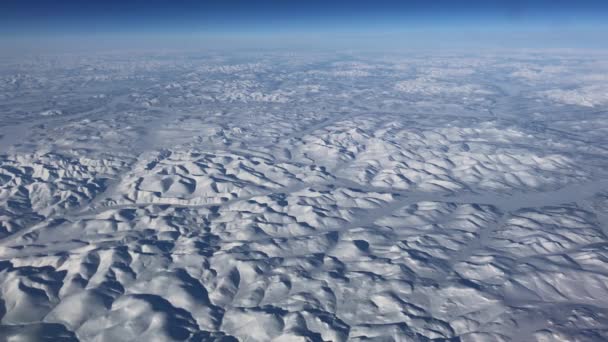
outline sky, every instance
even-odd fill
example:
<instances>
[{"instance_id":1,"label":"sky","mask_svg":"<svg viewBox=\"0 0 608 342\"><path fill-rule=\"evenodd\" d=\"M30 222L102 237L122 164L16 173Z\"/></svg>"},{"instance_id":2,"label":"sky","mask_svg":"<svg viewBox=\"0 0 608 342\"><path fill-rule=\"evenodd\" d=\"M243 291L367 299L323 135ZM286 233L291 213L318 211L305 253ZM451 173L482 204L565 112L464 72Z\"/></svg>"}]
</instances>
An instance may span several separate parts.
<instances>
[{"instance_id":1,"label":"sky","mask_svg":"<svg viewBox=\"0 0 608 342\"><path fill-rule=\"evenodd\" d=\"M522 32L534 32L545 40L560 39L571 44L589 41L602 44L603 34L608 32L608 1L604 0L484 0L368 0L309 0L305 1L283 0L226 0L220 1L184 0L1 0L0 5L0 39L19 40L68 37L73 36L104 36L168 35L241 36L264 35L349 34L354 35L408 33L413 36L423 32L438 39L457 34L465 38L470 32L481 37L493 32L505 36L505 32L515 32L508 37L526 37Z\"/></svg>"}]
</instances>

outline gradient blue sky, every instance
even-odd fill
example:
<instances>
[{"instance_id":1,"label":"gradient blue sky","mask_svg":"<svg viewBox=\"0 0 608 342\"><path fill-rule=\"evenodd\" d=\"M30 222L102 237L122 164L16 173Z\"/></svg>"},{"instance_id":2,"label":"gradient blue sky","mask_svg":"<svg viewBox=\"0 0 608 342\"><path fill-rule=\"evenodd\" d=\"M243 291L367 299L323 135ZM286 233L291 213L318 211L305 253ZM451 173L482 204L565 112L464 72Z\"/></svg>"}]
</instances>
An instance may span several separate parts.
<instances>
[{"instance_id":1,"label":"gradient blue sky","mask_svg":"<svg viewBox=\"0 0 608 342\"><path fill-rule=\"evenodd\" d=\"M322 0L295 1L285 0L227 0L221 1L181 0L0 0L0 38L19 39L23 37L58 37L71 35L130 34L217 34L298 34L332 32L336 33L405 32L421 31L474 33L487 36L488 32L505 32L542 31L544 35L567 38L572 42L588 40L601 43L604 33L608 33L608 0L484 0L401 0L342 0L338 1Z\"/></svg>"},{"instance_id":2,"label":"gradient blue sky","mask_svg":"<svg viewBox=\"0 0 608 342\"><path fill-rule=\"evenodd\" d=\"M451 0L417 0L413 1L381 0L362 1L358 0L325 1L321 0L294 1L284 0L226 0L222 1L180 0L1 0L0 5L0 24L3 31L12 33L95 32L111 31L118 32L177 31L238 31L287 29L292 30L380 27L384 26L403 27L425 25L429 26L474 25L540 25L563 21L569 25L584 25L608 21L608 0L534 0L530 1L512 0Z\"/></svg>"}]
</instances>

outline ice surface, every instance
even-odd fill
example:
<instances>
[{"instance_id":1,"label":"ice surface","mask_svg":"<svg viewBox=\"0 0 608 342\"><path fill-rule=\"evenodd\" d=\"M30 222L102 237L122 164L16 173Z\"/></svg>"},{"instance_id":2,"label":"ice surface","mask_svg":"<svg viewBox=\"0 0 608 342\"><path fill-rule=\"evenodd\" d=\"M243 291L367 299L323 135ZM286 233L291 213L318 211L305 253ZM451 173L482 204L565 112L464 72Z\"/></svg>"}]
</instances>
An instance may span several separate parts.
<instances>
[{"instance_id":1,"label":"ice surface","mask_svg":"<svg viewBox=\"0 0 608 342\"><path fill-rule=\"evenodd\" d=\"M416 341L439 340L484 341L600 341L608 339L608 77L607 53L568 50L430 55L405 54L262 52L190 53L115 53L104 55L49 55L0 61L0 340L17 341L216 341Z\"/></svg>"}]
</instances>

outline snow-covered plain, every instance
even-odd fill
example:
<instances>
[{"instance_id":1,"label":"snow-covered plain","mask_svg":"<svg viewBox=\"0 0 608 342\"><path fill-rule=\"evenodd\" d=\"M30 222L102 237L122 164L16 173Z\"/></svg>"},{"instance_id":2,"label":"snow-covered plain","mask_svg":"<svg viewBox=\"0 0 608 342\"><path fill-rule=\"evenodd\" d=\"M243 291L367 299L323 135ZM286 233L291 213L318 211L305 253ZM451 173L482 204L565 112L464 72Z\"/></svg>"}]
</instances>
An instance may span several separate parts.
<instances>
[{"instance_id":1,"label":"snow-covered plain","mask_svg":"<svg viewBox=\"0 0 608 342\"><path fill-rule=\"evenodd\" d=\"M99 55L64 54L0 60L0 340L17 341L428 341L600 341L608 339L608 90L608 53L552 50L485 53L406 54L262 53L118 53Z\"/></svg>"}]
</instances>

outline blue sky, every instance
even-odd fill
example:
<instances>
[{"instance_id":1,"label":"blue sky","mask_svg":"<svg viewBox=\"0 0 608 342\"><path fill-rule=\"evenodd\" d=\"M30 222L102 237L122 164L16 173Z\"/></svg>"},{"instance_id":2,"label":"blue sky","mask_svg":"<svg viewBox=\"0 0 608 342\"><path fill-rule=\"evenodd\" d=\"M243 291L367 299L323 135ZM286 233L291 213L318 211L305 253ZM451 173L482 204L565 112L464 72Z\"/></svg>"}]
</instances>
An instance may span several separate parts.
<instances>
[{"instance_id":1,"label":"blue sky","mask_svg":"<svg viewBox=\"0 0 608 342\"><path fill-rule=\"evenodd\" d=\"M221 1L185 0L1 0L0 5L0 38L19 39L23 37L60 37L72 35L144 35L148 34L181 35L248 35L346 33L359 34L407 32L411 34L423 31L441 37L458 32L464 37L471 32L485 37L492 32L513 32L532 31L553 37L567 37L573 43L588 40L601 43L603 34L608 32L608 1L588 0L484 0L417 0L413 1L401 0L342 0L338 1L322 0L295 1L291 0L227 0Z\"/></svg>"},{"instance_id":2,"label":"blue sky","mask_svg":"<svg viewBox=\"0 0 608 342\"><path fill-rule=\"evenodd\" d=\"M569 25L597 25L608 18L608 1L576 0L535 0L529 1L507 0L451 0L402 1L392 0L349 1L311 0L304 1L282 0L227 0L221 1L181 0L1 0L0 5L0 26L3 31L15 34L29 33L128 32L172 31L177 32L204 32L217 31L234 32L286 30L302 31L324 29L329 30L379 28L402 28L428 26L453 27L466 26L547 25L564 22Z\"/></svg>"}]
</instances>

